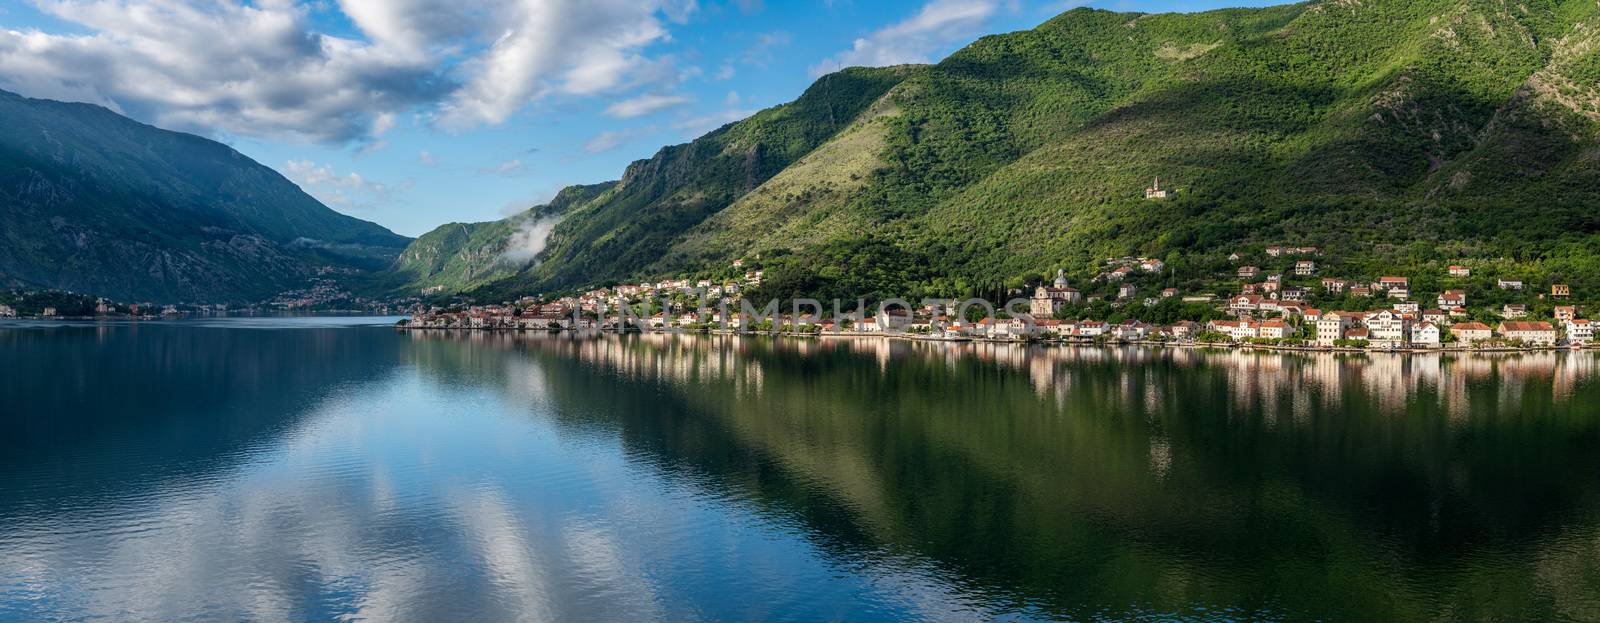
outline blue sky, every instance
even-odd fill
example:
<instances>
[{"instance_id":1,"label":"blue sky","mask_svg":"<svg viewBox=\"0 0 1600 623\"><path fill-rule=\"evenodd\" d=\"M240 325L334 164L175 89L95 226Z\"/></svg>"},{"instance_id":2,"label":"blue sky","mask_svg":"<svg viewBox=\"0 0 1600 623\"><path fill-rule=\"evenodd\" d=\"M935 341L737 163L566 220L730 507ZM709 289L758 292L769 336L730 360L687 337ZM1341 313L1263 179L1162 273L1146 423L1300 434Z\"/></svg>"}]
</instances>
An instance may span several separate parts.
<instances>
[{"instance_id":1,"label":"blue sky","mask_svg":"<svg viewBox=\"0 0 1600 623\"><path fill-rule=\"evenodd\" d=\"M1083 2L1055 0L16 0L0 0L0 87L30 96L98 103L158 126L210 136L283 173L331 207L414 237L445 222L491 220L543 201L565 185L616 179L629 161L648 157L663 145L682 142L757 110L793 99L820 73L842 66L935 61L982 35L1026 29ZM1275 4L1249 0L1107 0L1087 5L1118 10L1157 12Z\"/></svg>"}]
</instances>

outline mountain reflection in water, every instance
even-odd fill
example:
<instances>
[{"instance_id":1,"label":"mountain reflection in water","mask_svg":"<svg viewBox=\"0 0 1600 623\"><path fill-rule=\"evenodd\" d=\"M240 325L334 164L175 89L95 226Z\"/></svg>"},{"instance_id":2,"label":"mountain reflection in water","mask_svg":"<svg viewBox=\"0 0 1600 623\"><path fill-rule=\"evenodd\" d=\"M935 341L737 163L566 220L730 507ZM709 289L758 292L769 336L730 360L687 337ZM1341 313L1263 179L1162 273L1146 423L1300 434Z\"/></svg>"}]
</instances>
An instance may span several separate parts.
<instances>
[{"instance_id":1,"label":"mountain reflection in water","mask_svg":"<svg viewBox=\"0 0 1600 623\"><path fill-rule=\"evenodd\" d=\"M400 332L379 328L161 327L0 330L0 423L19 433L0 445L0 618L509 620L1238 618L1357 620L1600 618L1600 406L1593 353L1498 355L1330 355L1145 348L1069 348L852 339L806 340L678 335L607 336Z\"/></svg>"}]
</instances>

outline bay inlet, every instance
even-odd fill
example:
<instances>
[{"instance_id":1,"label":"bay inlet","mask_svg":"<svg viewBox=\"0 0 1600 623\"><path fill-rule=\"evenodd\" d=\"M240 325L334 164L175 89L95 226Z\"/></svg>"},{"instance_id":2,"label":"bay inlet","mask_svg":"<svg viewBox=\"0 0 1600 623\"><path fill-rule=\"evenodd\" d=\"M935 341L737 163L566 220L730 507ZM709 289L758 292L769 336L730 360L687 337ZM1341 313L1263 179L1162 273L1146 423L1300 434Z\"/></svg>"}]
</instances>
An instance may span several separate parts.
<instances>
[{"instance_id":1,"label":"bay inlet","mask_svg":"<svg viewBox=\"0 0 1600 623\"><path fill-rule=\"evenodd\" d=\"M1600 611L1600 389L1594 352L1355 354L652 334L606 335L393 331L391 319L219 319L168 323L0 323L0 553L0 620L952 620L1171 619L1392 620L1447 619L1595 620Z\"/></svg>"}]
</instances>

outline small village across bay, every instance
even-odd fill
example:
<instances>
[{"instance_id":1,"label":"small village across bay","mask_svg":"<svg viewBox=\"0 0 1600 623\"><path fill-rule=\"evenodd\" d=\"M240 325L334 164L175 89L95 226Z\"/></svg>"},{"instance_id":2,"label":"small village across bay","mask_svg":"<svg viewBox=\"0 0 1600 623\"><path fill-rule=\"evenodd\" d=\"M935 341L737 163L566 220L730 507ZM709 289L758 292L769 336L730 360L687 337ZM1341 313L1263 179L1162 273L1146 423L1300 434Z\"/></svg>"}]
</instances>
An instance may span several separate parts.
<instances>
[{"instance_id":1,"label":"small village across bay","mask_svg":"<svg viewBox=\"0 0 1600 623\"><path fill-rule=\"evenodd\" d=\"M753 267L725 280L684 278L607 287L555 298L528 297L495 305L434 306L418 310L400 326L433 330L644 331L775 334L824 337L877 337L926 340L1070 343L1138 343L1330 350L1502 350L1587 347L1594 341L1593 324L1571 303L1572 288L1560 283L1531 287L1522 279L1506 277L1475 278L1471 261L1451 264L1420 280L1436 285L1433 291L1420 291L1410 276L1391 275L1360 278L1320 275L1318 247L1276 245L1227 256L1236 267L1225 278L1233 283L1227 296L1184 292L1173 286L1147 293L1140 287L1169 270L1163 259L1143 257L1108 258L1083 291L1073 287L1062 270L1051 281L1008 291L1005 303L973 299L866 300L817 302L804 299L766 300L758 308L745 294L760 291L764 271ZM1138 317L1168 317L1163 323ZM744 259L731 268L746 269Z\"/></svg>"}]
</instances>

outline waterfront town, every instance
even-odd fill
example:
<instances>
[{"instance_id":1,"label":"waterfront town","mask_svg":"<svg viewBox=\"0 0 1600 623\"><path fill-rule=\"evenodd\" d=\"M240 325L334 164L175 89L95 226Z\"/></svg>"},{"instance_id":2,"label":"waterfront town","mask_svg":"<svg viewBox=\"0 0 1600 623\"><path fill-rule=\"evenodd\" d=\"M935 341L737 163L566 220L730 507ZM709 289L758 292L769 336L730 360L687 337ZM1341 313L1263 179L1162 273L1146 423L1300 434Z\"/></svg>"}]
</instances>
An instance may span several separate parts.
<instances>
[{"instance_id":1,"label":"waterfront town","mask_svg":"<svg viewBox=\"0 0 1600 623\"><path fill-rule=\"evenodd\" d=\"M1426 281L1442 286L1429 293L1415 288L1411 275L1379 275L1369 280L1319 275L1320 248L1274 245L1255 253L1282 270L1267 271L1242 253L1229 254L1228 262L1238 265L1228 277L1232 291L1225 297L1214 293L1186 293L1169 286L1146 294L1137 283L1169 270L1162 259L1142 257L1109 258L1092 281L1098 298L1072 287L1062 270L1051 281L1011 293L1027 303L1000 309L962 301L921 301L912 306L854 308L840 314L808 309L748 307L740 294L761 285L762 270L747 270L729 281L676 279L603 288L549 300L528 297L504 304L421 308L401 325L419 329L575 330L764 333L826 337L894 337L919 340L1238 345L1306 349L1375 350L1580 348L1594 343L1594 324L1569 303L1573 288L1557 282L1538 292L1524 280L1504 278L1475 283L1470 262L1446 265ZM1170 309L1184 317L1162 324L1129 317L1084 318L1082 312L1095 304L1111 309ZM1496 296L1472 296L1473 287L1495 289ZM1512 301L1492 305L1475 300Z\"/></svg>"}]
</instances>

